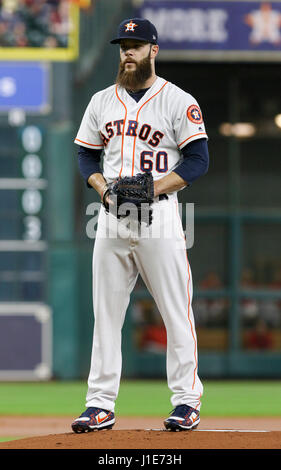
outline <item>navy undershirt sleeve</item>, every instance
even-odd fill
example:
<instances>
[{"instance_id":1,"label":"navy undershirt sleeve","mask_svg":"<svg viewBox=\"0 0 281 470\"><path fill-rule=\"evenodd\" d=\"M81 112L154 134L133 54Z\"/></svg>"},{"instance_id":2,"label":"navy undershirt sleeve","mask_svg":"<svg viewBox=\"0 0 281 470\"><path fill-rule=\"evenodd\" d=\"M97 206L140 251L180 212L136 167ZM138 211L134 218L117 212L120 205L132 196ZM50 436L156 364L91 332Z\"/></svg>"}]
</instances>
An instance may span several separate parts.
<instances>
[{"instance_id":1,"label":"navy undershirt sleeve","mask_svg":"<svg viewBox=\"0 0 281 470\"><path fill-rule=\"evenodd\" d=\"M80 172L86 183L89 188L93 187L88 183L88 179L91 174L96 173L102 173L100 165L102 150L90 149L79 145L78 156L78 164Z\"/></svg>"},{"instance_id":2,"label":"navy undershirt sleeve","mask_svg":"<svg viewBox=\"0 0 281 470\"><path fill-rule=\"evenodd\" d=\"M190 186L197 178L207 173L209 166L209 156L207 140L206 137L202 139L198 139L186 145L181 151L182 152L183 160L173 171L183 178Z\"/></svg>"}]
</instances>

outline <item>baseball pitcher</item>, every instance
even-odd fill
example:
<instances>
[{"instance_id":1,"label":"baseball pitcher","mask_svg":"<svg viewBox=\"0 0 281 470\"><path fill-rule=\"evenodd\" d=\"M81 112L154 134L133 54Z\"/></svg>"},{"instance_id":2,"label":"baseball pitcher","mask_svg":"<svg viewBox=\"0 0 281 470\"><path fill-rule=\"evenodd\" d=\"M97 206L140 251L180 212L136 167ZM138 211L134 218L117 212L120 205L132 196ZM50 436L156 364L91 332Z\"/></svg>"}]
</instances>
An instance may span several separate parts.
<instances>
[{"instance_id":1,"label":"baseball pitcher","mask_svg":"<svg viewBox=\"0 0 281 470\"><path fill-rule=\"evenodd\" d=\"M157 30L153 24L144 18L125 19L118 27L117 35L110 43L119 45L120 63L115 84L94 94L85 111L75 142L79 146L78 157L80 171L88 187L95 189L100 194L101 204L93 256L93 308L95 317L91 362L86 400L86 409L72 424L73 431L78 433L111 428L115 422L114 408L119 389L122 363L121 332L131 293L140 274L154 299L165 324L167 335L167 383L172 393L171 402L174 409L164 421L165 428L172 431L193 429L198 425L203 387L198 374L197 340L192 305L193 284L191 270L187 256L185 238L178 207L177 193L190 185L208 170L209 158L206 132L200 107L195 98L172 83L156 75L155 60L159 51Z\"/></svg>"}]
</instances>

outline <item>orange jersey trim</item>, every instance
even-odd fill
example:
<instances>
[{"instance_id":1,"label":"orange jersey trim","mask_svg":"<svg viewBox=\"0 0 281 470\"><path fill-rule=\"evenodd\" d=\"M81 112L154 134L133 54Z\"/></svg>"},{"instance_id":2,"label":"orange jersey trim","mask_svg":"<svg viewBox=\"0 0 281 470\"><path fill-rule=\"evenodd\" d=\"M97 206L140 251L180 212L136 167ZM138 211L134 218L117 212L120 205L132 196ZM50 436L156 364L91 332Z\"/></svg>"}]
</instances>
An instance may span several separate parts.
<instances>
[{"instance_id":1,"label":"orange jersey trim","mask_svg":"<svg viewBox=\"0 0 281 470\"><path fill-rule=\"evenodd\" d=\"M81 143L95 147L104 147L104 145L102 144L91 144L87 142L85 142L81 140L76 138L75 141L77 141Z\"/></svg>"},{"instance_id":2,"label":"orange jersey trim","mask_svg":"<svg viewBox=\"0 0 281 470\"><path fill-rule=\"evenodd\" d=\"M145 105L146 104L153 98L162 91L165 86L167 85L168 81L166 81L158 91L146 101L145 101L139 109L137 113L136 119L137 123L138 121L139 114L141 110ZM136 140L137 136L134 137L133 151L132 168L132 177L134 174L134 168L135 152Z\"/></svg>"},{"instance_id":3,"label":"orange jersey trim","mask_svg":"<svg viewBox=\"0 0 281 470\"><path fill-rule=\"evenodd\" d=\"M125 104L121 99L118 94L117 88L117 84L115 88L116 95L119 101L120 101L123 106L125 110L125 114L123 126L122 133L121 153L121 168L119 173L119 177L121 177L122 172L123 168L123 155L124 141L124 137L125 125L127 117L127 108Z\"/></svg>"},{"instance_id":4,"label":"orange jersey trim","mask_svg":"<svg viewBox=\"0 0 281 470\"><path fill-rule=\"evenodd\" d=\"M202 133L198 133L193 135L189 137L179 144L178 143L178 147L179 147L186 142L192 138L200 135L204 135L206 136L208 135L204 132Z\"/></svg>"},{"instance_id":5,"label":"orange jersey trim","mask_svg":"<svg viewBox=\"0 0 281 470\"><path fill-rule=\"evenodd\" d=\"M121 177L122 172L123 168L123 159L124 151L123 153L124 145L124 137L125 125L127 117L127 108L125 104L121 99L118 93L117 86L117 84L115 88L116 95L118 99L123 106L125 110L125 115L122 132L121 156L121 168L119 173L119 177ZM139 109L137 113L136 120L137 123L138 121L139 114L144 105L146 104L159 93L161 92L164 87L168 82L167 80L158 91L144 103L142 105ZM137 136L135 137L134 138L133 150L132 169L132 177L134 173L135 150Z\"/></svg>"}]
</instances>

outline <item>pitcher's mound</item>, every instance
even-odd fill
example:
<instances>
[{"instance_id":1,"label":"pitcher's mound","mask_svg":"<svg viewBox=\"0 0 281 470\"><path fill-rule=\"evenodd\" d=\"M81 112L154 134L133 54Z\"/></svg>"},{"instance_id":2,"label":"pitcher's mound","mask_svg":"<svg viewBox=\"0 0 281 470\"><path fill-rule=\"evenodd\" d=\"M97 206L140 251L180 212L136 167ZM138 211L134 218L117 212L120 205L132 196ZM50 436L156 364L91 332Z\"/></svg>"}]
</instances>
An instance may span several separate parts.
<instances>
[{"instance_id":1,"label":"pitcher's mound","mask_svg":"<svg viewBox=\"0 0 281 470\"><path fill-rule=\"evenodd\" d=\"M281 449L281 431L251 431L247 430L243 431L227 430L198 430L178 432L172 432L160 429L142 430L111 430L97 431L81 434L76 434L71 432L63 434L53 434L20 439L0 443L0 449L101 449L109 451L112 449L218 449Z\"/></svg>"}]
</instances>

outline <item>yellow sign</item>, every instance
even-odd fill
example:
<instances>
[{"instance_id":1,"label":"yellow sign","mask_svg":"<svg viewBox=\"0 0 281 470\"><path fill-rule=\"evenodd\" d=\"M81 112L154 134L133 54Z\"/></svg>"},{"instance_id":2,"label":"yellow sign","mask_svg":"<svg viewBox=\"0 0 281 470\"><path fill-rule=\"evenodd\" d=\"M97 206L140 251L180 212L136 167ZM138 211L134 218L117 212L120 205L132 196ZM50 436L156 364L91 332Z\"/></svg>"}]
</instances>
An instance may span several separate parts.
<instances>
[{"instance_id":1,"label":"yellow sign","mask_svg":"<svg viewBox=\"0 0 281 470\"><path fill-rule=\"evenodd\" d=\"M91 0L70 0L75 3L79 6L79 7L83 9L87 9L90 8L91 4Z\"/></svg>"},{"instance_id":2,"label":"yellow sign","mask_svg":"<svg viewBox=\"0 0 281 470\"><path fill-rule=\"evenodd\" d=\"M73 61L79 56L79 5L68 0L64 0L58 1L55 7L47 2L28 2L24 9L20 7L16 0L8 0L2 2L1 10L0 31L0 60L11 61L19 60L26 61Z\"/></svg>"}]
</instances>

